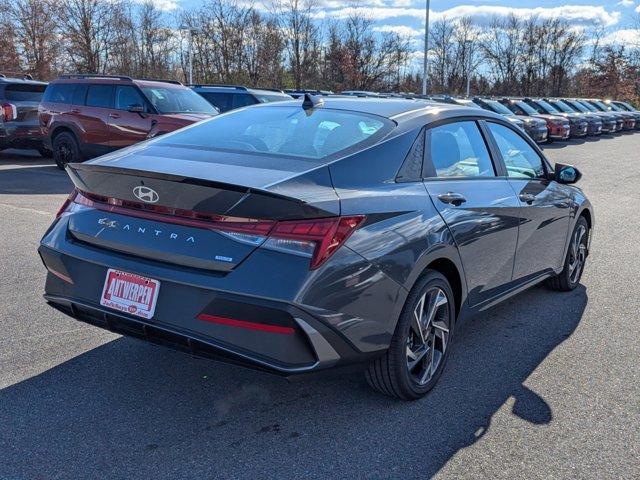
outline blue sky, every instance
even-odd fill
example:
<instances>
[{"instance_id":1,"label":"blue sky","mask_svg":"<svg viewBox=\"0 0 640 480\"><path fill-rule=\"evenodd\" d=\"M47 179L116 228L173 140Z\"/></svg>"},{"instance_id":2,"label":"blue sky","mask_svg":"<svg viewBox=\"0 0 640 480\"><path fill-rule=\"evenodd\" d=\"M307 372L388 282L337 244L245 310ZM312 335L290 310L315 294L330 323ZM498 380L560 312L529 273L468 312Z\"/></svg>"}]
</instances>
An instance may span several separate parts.
<instances>
[{"instance_id":1,"label":"blue sky","mask_svg":"<svg viewBox=\"0 0 640 480\"><path fill-rule=\"evenodd\" d=\"M582 27L601 26L607 32L606 42L632 42L640 44L640 0L572 1L567 2L548 0L431 0L431 18L436 19L444 17L452 19L470 15L479 25L496 16L505 16L511 13L524 17L536 14L541 17L555 17L564 19L574 25ZM424 0L315 0L319 3L315 14L320 19L330 20L343 18L355 8L375 20L375 28L379 31L395 31L418 39L424 30ZM201 0L151 0L165 10L176 10L201 4ZM245 4L252 3L259 9L272 0L237 0Z\"/></svg>"}]
</instances>

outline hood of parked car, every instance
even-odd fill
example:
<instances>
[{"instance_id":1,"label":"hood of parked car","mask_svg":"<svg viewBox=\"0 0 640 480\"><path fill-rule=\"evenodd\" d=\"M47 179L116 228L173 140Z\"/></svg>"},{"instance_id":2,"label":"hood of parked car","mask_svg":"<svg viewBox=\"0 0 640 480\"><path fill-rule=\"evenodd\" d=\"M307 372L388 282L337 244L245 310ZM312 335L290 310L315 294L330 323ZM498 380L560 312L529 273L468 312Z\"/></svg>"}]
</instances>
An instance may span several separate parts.
<instances>
[{"instance_id":1,"label":"hood of parked car","mask_svg":"<svg viewBox=\"0 0 640 480\"><path fill-rule=\"evenodd\" d=\"M553 114L538 114L534 117L540 118L546 120L561 122L565 122L568 120L562 116Z\"/></svg>"}]
</instances>

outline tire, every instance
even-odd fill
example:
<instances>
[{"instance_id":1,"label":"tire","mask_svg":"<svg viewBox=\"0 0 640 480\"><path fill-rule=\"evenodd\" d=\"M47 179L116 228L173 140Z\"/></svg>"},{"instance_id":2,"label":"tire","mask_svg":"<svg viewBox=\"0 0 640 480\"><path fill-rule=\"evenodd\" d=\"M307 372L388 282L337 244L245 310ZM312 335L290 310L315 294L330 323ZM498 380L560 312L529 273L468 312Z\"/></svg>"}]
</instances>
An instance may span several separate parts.
<instances>
[{"instance_id":1,"label":"tire","mask_svg":"<svg viewBox=\"0 0 640 480\"><path fill-rule=\"evenodd\" d=\"M64 131L56 135L52 142L53 150L53 157L57 165L60 169L64 170L67 164L80 161L81 159L79 147L75 137L72 133Z\"/></svg>"},{"instance_id":2,"label":"tire","mask_svg":"<svg viewBox=\"0 0 640 480\"><path fill-rule=\"evenodd\" d=\"M576 223L570 239L570 244L566 255L562 272L556 276L551 278L547 282L547 286L552 289L558 291L572 291L578 286L583 272L587 254L587 246L590 233L588 224L585 218L581 216Z\"/></svg>"},{"instance_id":3,"label":"tire","mask_svg":"<svg viewBox=\"0 0 640 480\"><path fill-rule=\"evenodd\" d=\"M390 396L403 400L416 400L421 398L433 388L442 373L449 355L455 325L455 298L449 282L441 273L428 269L423 276L414 287L407 298L389 348L384 355L375 359L368 367L365 373L366 380L373 389ZM418 329L418 323L414 320L419 317L413 314L422 311L422 334ZM430 306L435 307L433 315L429 316ZM421 340L426 337L426 342Z\"/></svg>"},{"instance_id":4,"label":"tire","mask_svg":"<svg viewBox=\"0 0 640 480\"><path fill-rule=\"evenodd\" d=\"M49 159L53 157L53 152L47 148L41 147L38 150L39 154L44 158L45 158Z\"/></svg>"}]
</instances>

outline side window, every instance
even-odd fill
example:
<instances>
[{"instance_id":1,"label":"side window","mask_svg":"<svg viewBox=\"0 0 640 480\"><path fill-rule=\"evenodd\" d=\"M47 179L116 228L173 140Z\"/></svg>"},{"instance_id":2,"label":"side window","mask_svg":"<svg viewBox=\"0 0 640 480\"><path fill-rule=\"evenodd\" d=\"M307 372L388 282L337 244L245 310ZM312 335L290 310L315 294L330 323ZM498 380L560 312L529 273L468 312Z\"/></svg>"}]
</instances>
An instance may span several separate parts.
<instances>
[{"instance_id":1,"label":"side window","mask_svg":"<svg viewBox=\"0 0 640 480\"><path fill-rule=\"evenodd\" d=\"M491 159L483 137L474 121L466 121L447 124L427 130L427 153L432 163L426 167L433 167L432 172L427 171L427 175L434 175L438 177L494 177L495 173Z\"/></svg>"},{"instance_id":2,"label":"side window","mask_svg":"<svg viewBox=\"0 0 640 480\"><path fill-rule=\"evenodd\" d=\"M71 103L73 97L76 84L61 83L59 84L50 84L47 88L43 97L43 101L55 103Z\"/></svg>"},{"instance_id":3,"label":"side window","mask_svg":"<svg viewBox=\"0 0 640 480\"><path fill-rule=\"evenodd\" d=\"M88 106L104 108L111 108L112 104L113 85L89 85L86 101L86 105Z\"/></svg>"},{"instance_id":4,"label":"side window","mask_svg":"<svg viewBox=\"0 0 640 480\"><path fill-rule=\"evenodd\" d=\"M509 128L499 124L489 122L488 126L494 137L507 169L508 176L516 178L545 178L545 171L542 158L538 154L521 135Z\"/></svg>"},{"instance_id":5,"label":"side window","mask_svg":"<svg viewBox=\"0 0 640 480\"><path fill-rule=\"evenodd\" d=\"M232 108L239 108L251 105L258 103L254 98L254 97L248 94L233 94Z\"/></svg>"},{"instance_id":6,"label":"side window","mask_svg":"<svg viewBox=\"0 0 640 480\"><path fill-rule=\"evenodd\" d=\"M217 108L222 113L232 109L231 104L231 93L206 92L202 94L204 98Z\"/></svg>"},{"instance_id":7,"label":"side window","mask_svg":"<svg viewBox=\"0 0 640 480\"><path fill-rule=\"evenodd\" d=\"M120 110L128 110L133 105L140 105L144 107L147 112L146 103L144 99L136 88L131 86L117 86L115 93L115 104L114 108Z\"/></svg>"},{"instance_id":8,"label":"side window","mask_svg":"<svg viewBox=\"0 0 640 480\"><path fill-rule=\"evenodd\" d=\"M88 88L86 84L78 84L76 86L72 101L72 105L84 105Z\"/></svg>"}]
</instances>

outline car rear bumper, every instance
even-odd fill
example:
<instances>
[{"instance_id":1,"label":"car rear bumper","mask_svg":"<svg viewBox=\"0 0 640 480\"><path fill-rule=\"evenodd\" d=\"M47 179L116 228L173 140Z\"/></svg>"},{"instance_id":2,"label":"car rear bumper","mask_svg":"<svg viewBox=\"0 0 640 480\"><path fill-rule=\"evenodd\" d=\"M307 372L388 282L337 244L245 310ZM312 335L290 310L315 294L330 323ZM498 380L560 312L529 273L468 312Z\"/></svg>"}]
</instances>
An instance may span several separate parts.
<instances>
[{"instance_id":1,"label":"car rear bumper","mask_svg":"<svg viewBox=\"0 0 640 480\"><path fill-rule=\"evenodd\" d=\"M380 352L360 352L341 333L302 306L288 302L206 288L202 285L196 285L162 279L156 312L151 320L120 312L101 306L100 299L108 267L68 255L41 245L39 253L48 271L44 297L51 306L78 320L118 333L132 336L202 356L287 376L366 362Z\"/></svg>"},{"instance_id":2,"label":"car rear bumper","mask_svg":"<svg viewBox=\"0 0 640 480\"><path fill-rule=\"evenodd\" d=\"M5 148L39 148L43 146L43 138L42 133L38 124L30 122L8 122L4 123L0 123L0 147Z\"/></svg>"}]
</instances>

